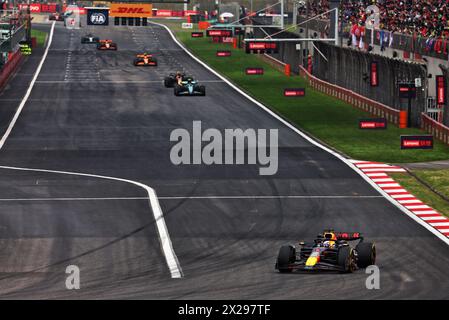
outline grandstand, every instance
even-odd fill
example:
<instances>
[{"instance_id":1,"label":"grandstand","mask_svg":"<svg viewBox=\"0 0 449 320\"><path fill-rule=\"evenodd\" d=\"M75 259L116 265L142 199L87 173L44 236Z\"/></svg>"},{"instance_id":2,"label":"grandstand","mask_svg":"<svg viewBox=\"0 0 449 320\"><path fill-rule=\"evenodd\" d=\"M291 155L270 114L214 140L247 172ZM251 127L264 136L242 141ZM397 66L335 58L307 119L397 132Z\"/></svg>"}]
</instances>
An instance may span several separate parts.
<instances>
[{"instance_id":1,"label":"grandstand","mask_svg":"<svg viewBox=\"0 0 449 320\"><path fill-rule=\"evenodd\" d=\"M342 1L340 8L340 17L342 22L359 23L365 23L368 15L366 10L369 5L376 5L380 10L380 28L389 31L408 34L415 34L424 37L447 37L449 34L449 7L447 1L437 0L422 1L410 0L405 0L401 1L395 0L386 0L372 1L362 0L360 1ZM327 11L329 6L328 0L309 0L309 15L317 15ZM305 6L300 9L300 14L304 15L306 11Z\"/></svg>"}]
</instances>

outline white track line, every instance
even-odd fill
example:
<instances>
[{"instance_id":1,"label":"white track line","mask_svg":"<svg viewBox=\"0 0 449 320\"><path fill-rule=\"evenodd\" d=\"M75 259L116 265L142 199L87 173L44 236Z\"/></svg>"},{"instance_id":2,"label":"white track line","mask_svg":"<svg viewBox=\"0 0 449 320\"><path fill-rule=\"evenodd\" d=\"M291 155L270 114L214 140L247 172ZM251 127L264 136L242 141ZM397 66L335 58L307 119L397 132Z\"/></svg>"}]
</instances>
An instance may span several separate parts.
<instances>
[{"instance_id":1,"label":"white track line","mask_svg":"<svg viewBox=\"0 0 449 320\"><path fill-rule=\"evenodd\" d=\"M388 193L384 191L374 182L360 169L349 159L321 144L278 115L269 108L250 96L212 68L198 58L192 53L178 40L170 29L164 25L151 21L148 23L157 25L163 28L168 32L175 43L179 46L193 59L205 68L227 83L232 88L250 101L275 118L293 131L312 144L331 154L342 161L357 173L368 183L382 195L392 204L412 219L448 245L449 245L449 239L441 233L436 230L431 226L423 221L409 210L405 208L391 197Z\"/></svg>"},{"instance_id":2,"label":"white track line","mask_svg":"<svg viewBox=\"0 0 449 320\"><path fill-rule=\"evenodd\" d=\"M360 198L364 199L379 198L384 198L381 196L314 196L289 195L281 196L256 196L258 195L250 196L215 196L158 196L158 200L168 200L191 199L355 199ZM51 198L0 198L0 202L29 201L106 201L125 200L123 201L132 200L150 200L146 197L53 197Z\"/></svg>"},{"instance_id":3,"label":"white track line","mask_svg":"<svg viewBox=\"0 0 449 320\"><path fill-rule=\"evenodd\" d=\"M20 114L30 95L44 63L48 54L49 49L53 39L55 24L53 21L47 43L47 47L46 48L39 64L28 88L21 102L4 135L0 140L0 149L1 149L9 136Z\"/></svg>"},{"instance_id":4,"label":"white track line","mask_svg":"<svg viewBox=\"0 0 449 320\"><path fill-rule=\"evenodd\" d=\"M123 182L137 186L147 191L149 204L152 209L157 228L162 249L172 278L181 278L183 275L179 262L173 248L171 240L166 226L165 221L155 190L147 185L136 181L120 178L100 175L63 171L41 169L25 168L6 166L0 166L0 169L23 171L38 172L60 174L96 178Z\"/></svg>"},{"instance_id":5,"label":"white track line","mask_svg":"<svg viewBox=\"0 0 449 320\"><path fill-rule=\"evenodd\" d=\"M162 211L154 189L144 184L135 181L112 177L90 174L40 169L23 168L6 166L0 166L1 169L39 172L54 173L90 177L119 181L135 185L144 189L147 191L149 198L149 203L151 207L156 224L162 249L172 278L179 278L183 277L182 270L176 255L173 249L172 243L167 229ZM53 39L55 24L53 21L51 28L50 33L45 51L33 77L28 89L6 131L0 141L0 150L2 149L14 126L32 91L49 51Z\"/></svg>"},{"instance_id":6,"label":"white track line","mask_svg":"<svg viewBox=\"0 0 449 320\"><path fill-rule=\"evenodd\" d=\"M163 80L147 80L149 81L142 80L138 80L134 81L130 80L129 81L123 80L110 80L112 81L104 80L84 80L80 79L80 80L75 79L73 80L40 80L35 83L42 84L57 84L77 83L82 83L115 84L152 84L163 83ZM203 83L225 83L220 80L198 80L198 82ZM86 74L81 74L81 73L77 75L81 78L86 77Z\"/></svg>"}]
</instances>

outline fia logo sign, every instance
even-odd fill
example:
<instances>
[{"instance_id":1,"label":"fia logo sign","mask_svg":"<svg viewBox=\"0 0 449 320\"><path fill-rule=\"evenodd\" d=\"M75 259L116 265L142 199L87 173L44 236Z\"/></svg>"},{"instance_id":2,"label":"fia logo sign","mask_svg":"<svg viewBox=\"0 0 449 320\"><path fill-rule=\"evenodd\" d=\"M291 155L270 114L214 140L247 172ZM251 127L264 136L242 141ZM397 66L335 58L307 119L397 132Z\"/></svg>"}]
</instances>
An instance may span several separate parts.
<instances>
[{"instance_id":1,"label":"fia logo sign","mask_svg":"<svg viewBox=\"0 0 449 320\"><path fill-rule=\"evenodd\" d=\"M104 24L106 21L106 16L102 13L93 13L90 18L92 24L99 25Z\"/></svg>"}]
</instances>

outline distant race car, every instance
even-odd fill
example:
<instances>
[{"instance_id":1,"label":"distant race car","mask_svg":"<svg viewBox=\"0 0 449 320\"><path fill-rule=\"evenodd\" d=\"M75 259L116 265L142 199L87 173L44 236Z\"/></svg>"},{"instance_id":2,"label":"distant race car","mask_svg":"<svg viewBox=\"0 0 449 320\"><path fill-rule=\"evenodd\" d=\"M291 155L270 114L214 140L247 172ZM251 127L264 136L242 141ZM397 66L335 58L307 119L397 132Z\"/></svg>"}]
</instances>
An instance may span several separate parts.
<instances>
[{"instance_id":1,"label":"distant race car","mask_svg":"<svg viewBox=\"0 0 449 320\"><path fill-rule=\"evenodd\" d=\"M177 75L176 73L172 73L167 77L165 77L164 82L164 86L168 88L173 88L177 82ZM190 76L188 76L184 73L179 73L182 78L182 81L186 81L189 78L193 78Z\"/></svg>"},{"instance_id":2,"label":"distant race car","mask_svg":"<svg viewBox=\"0 0 449 320\"><path fill-rule=\"evenodd\" d=\"M87 34L81 38L81 43L84 44L97 44L101 41L100 40L99 38L94 36L91 34Z\"/></svg>"},{"instance_id":3,"label":"distant race car","mask_svg":"<svg viewBox=\"0 0 449 320\"><path fill-rule=\"evenodd\" d=\"M64 21L65 16L64 15L64 14L57 13L53 13L51 14L50 14L48 19L51 21Z\"/></svg>"},{"instance_id":4,"label":"distant race car","mask_svg":"<svg viewBox=\"0 0 449 320\"><path fill-rule=\"evenodd\" d=\"M113 40L99 40L98 44L97 45L97 49L100 50L117 50L117 44L113 42L111 41Z\"/></svg>"},{"instance_id":5,"label":"distant race car","mask_svg":"<svg viewBox=\"0 0 449 320\"><path fill-rule=\"evenodd\" d=\"M157 66L158 63L156 58L154 58L151 54L143 53L145 54L140 54L136 55L136 57L133 62L134 66Z\"/></svg>"},{"instance_id":6,"label":"distant race car","mask_svg":"<svg viewBox=\"0 0 449 320\"><path fill-rule=\"evenodd\" d=\"M376 256L376 249L374 244L370 242L363 242L364 238L357 232L352 233L342 232L335 232L332 230L326 230L316 238L313 243L307 244L300 242L298 247L291 245L285 245L280 248L275 267L280 273L288 273L294 271L334 271L350 273L360 268L364 268L375 264ZM359 241L354 248L350 246L349 242Z\"/></svg>"},{"instance_id":7,"label":"distant race car","mask_svg":"<svg viewBox=\"0 0 449 320\"><path fill-rule=\"evenodd\" d=\"M177 96L205 96L206 94L206 90L205 86L201 85L191 77L187 77L182 79L181 84L175 83L174 86L174 94Z\"/></svg>"}]
</instances>

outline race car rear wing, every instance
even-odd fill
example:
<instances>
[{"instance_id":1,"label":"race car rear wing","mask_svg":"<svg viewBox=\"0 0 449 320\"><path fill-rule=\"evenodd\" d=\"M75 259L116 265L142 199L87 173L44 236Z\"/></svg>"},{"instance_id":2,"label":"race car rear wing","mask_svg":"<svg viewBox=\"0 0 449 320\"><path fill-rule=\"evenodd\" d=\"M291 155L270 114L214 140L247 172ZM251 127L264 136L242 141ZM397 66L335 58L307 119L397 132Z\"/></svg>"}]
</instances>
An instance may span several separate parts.
<instances>
[{"instance_id":1,"label":"race car rear wing","mask_svg":"<svg viewBox=\"0 0 449 320\"><path fill-rule=\"evenodd\" d=\"M363 236L358 232L336 232L335 234L337 238L337 240L343 240L350 241L359 240L363 240Z\"/></svg>"}]
</instances>

